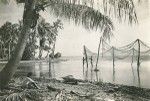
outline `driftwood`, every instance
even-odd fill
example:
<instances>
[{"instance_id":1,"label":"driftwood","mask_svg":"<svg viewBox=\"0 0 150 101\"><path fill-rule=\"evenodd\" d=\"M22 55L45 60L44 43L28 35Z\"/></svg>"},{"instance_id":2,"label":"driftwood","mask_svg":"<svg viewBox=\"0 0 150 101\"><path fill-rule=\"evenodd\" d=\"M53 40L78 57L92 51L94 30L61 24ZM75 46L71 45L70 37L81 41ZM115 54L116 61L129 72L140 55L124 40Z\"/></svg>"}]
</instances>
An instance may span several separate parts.
<instances>
[{"instance_id":1,"label":"driftwood","mask_svg":"<svg viewBox=\"0 0 150 101\"><path fill-rule=\"evenodd\" d=\"M78 79L75 78L71 75L69 75L65 77L62 77L64 81L64 83L68 84L72 84L76 85L80 82L84 83L88 82L86 80Z\"/></svg>"},{"instance_id":2,"label":"driftwood","mask_svg":"<svg viewBox=\"0 0 150 101\"><path fill-rule=\"evenodd\" d=\"M82 94L77 92L71 91L70 90L70 94L73 94L80 97L91 98L96 95L94 94Z\"/></svg>"},{"instance_id":3,"label":"driftwood","mask_svg":"<svg viewBox=\"0 0 150 101\"><path fill-rule=\"evenodd\" d=\"M49 85L47 86L48 90L53 91L60 91L60 89L58 89Z\"/></svg>"},{"instance_id":4,"label":"driftwood","mask_svg":"<svg viewBox=\"0 0 150 101\"><path fill-rule=\"evenodd\" d=\"M77 85L78 83L77 79L76 79L71 75L67 75L69 76L62 77L64 81L64 83Z\"/></svg>"}]
</instances>

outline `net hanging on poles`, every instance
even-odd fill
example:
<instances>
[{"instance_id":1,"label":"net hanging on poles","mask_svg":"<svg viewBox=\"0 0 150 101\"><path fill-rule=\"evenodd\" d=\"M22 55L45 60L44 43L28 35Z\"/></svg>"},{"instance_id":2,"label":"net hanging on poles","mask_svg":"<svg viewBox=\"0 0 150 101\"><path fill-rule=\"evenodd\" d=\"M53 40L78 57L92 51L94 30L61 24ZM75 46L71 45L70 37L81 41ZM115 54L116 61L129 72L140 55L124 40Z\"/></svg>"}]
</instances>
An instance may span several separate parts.
<instances>
[{"instance_id":1,"label":"net hanging on poles","mask_svg":"<svg viewBox=\"0 0 150 101\"><path fill-rule=\"evenodd\" d=\"M86 56L85 56L85 52L83 57L85 57L89 60L91 56L93 57L93 61L96 61L96 58L100 60L99 61L103 59L104 60L112 60L114 61L113 64L115 67L114 63L115 64L114 62L118 60L122 60L126 59L131 58L132 65L134 61L137 61L137 72L139 72L139 67L141 66L139 66L141 61L149 60L150 58L150 46L148 46L148 44L144 42L139 39L136 40L127 45L120 47L115 47L110 45L103 39L101 39L101 43L100 43L101 45L99 46L101 46L98 52L99 52L99 56L98 55L98 53L94 52L93 52L85 46ZM98 56L100 58L97 58ZM140 79L139 82L140 84ZM97 69L97 66L96 67ZM138 74L139 76L139 73Z\"/></svg>"},{"instance_id":2,"label":"net hanging on poles","mask_svg":"<svg viewBox=\"0 0 150 101\"><path fill-rule=\"evenodd\" d=\"M138 48L138 44L136 39L135 41L134 41L131 43L122 47L114 47L114 53L115 53L114 55L117 60L126 59L124 58L132 57L133 51L134 48L134 56L137 56L139 51ZM111 59L112 59L113 50L112 46L110 46L107 42L103 41L102 43L103 45L101 46L103 46L100 50L100 54L99 56L101 60L102 57L102 53L104 57L102 58L110 60ZM140 46L140 53L141 57L144 56L150 56L150 46L149 46L145 43L143 41L139 40ZM93 52L85 46L86 54L87 52L87 57L89 57L94 56L92 57L97 57L98 54L95 52Z\"/></svg>"}]
</instances>

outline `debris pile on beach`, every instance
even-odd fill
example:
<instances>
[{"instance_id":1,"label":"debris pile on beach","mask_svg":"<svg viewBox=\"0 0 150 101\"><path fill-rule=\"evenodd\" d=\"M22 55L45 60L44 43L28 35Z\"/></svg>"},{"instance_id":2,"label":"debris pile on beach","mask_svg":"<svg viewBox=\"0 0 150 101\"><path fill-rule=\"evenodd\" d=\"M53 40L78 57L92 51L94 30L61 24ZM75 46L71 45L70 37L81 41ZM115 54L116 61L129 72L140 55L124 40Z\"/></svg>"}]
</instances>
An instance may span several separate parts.
<instances>
[{"instance_id":1,"label":"debris pile on beach","mask_svg":"<svg viewBox=\"0 0 150 101\"><path fill-rule=\"evenodd\" d=\"M150 99L150 90L142 88L125 86L121 85L117 85L109 83L104 83L100 82L98 83L94 83L84 82L76 84L68 84L65 82L59 80L46 78L34 78L34 80L37 84L39 87L39 89L31 88L26 88L21 86L21 82L25 79L20 77L21 78L16 78L10 82L8 87L3 90L0 91L0 101L149 101Z\"/></svg>"}]
</instances>

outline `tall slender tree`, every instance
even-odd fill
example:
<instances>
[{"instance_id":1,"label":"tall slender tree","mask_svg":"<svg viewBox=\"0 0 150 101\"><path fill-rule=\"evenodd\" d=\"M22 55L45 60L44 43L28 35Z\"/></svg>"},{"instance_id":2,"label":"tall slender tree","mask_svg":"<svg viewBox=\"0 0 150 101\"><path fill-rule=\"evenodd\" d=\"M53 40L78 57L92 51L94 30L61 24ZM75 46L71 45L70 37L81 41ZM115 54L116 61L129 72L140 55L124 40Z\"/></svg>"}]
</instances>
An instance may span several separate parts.
<instances>
[{"instance_id":1,"label":"tall slender tree","mask_svg":"<svg viewBox=\"0 0 150 101\"><path fill-rule=\"evenodd\" d=\"M63 28L63 24L60 22L62 21L57 19L55 22L52 23L54 24L46 23L45 19L41 18L42 19L38 21L37 30L39 31L37 32L40 40L39 54L39 58L43 57L42 56L42 54L43 50L47 51L48 54L45 56L47 57L50 52L51 51L49 50L54 51L54 48L57 36L58 36L58 30Z\"/></svg>"},{"instance_id":2,"label":"tall slender tree","mask_svg":"<svg viewBox=\"0 0 150 101\"><path fill-rule=\"evenodd\" d=\"M32 20L33 22L33 15L34 17L33 13L35 9L35 4L36 4L35 0L25 0L24 14L23 17L23 27L19 38L18 43L14 52L14 53L6 65L2 70L0 73L0 88L4 88L8 83L13 76L18 66L25 48L28 37L31 30Z\"/></svg>"},{"instance_id":3,"label":"tall slender tree","mask_svg":"<svg viewBox=\"0 0 150 101\"><path fill-rule=\"evenodd\" d=\"M45 7L49 7L51 9L49 9L51 14L55 14L56 16L71 20L76 24L78 25L79 24L83 25L86 29L99 29L103 32L103 37L109 39L112 34L113 26L113 24L109 17L112 13L113 12L115 17L122 21L122 19L128 19L128 21L132 23L137 21L137 19L134 7L134 4L132 0L103 0L103 2L100 0L51 0L17 0L18 3L25 3L24 9L23 20L23 27L14 53L6 65L0 73L0 88L4 88L8 83L9 81L13 76L18 66L24 50L29 36L29 32L35 27L37 23L36 23L39 16L39 11L41 10L45 11ZM0 0L1 3L8 3L7 0ZM101 7L100 3L104 6ZM104 8L102 12L101 8L103 8Z\"/></svg>"},{"instance_id":4,"label":"tall slender tree","mask_svg":"<svg viewBox=\"0 0 150 101\"><path fill-rule=\"evenodd\" d=\"M18 37L19 29L18 31L19 25L17 24L13 24L9 22L7 22L2 26L0 28L0 36L1 40L0 38L1 42L1 53L0 51L1 55L0 53L1 56L0 56L2 59L9 58L10 54L8 53L11 53L14 48L15 45L17 41Z\"/></svg>"}]
</instances>

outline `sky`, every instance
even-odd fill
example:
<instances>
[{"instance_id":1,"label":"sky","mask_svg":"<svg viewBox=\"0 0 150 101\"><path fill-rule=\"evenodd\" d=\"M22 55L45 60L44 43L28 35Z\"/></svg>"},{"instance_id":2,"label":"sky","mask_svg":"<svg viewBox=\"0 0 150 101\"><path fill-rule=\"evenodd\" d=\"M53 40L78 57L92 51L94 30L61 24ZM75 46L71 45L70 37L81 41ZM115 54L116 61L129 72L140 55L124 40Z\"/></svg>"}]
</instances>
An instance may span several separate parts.
<instances>
[{"instance_id":1,"label":"sky","mask_svg":"<svg viewBox=\"0 0 150 101\"><path fill-rule=\"evenodd\" d=\"M83 45L85 45L91 50L94 52L97 52L99 40L99 36L100 37L102 33L93 31L89 31L85 30L82 26L76 26L70 22L70 23L67 21L63 19L62 20L62 24L63 22L64 29L63 29L59 31L59 35L57 39L56 46L56 52L61 52L63 56L81 56L83 52ZM138 17L139 23L138 25L129 25L126 23L118 23L116 20L112 22L114 22L115 30L113 31L114 35L114 36L111 40L110 44L117 47L125 45L130 43L138 38L145 42L150 44L150 36L149 32L150 26L150 4L148 1L150 0L142 0L142 2L139 6L139 4L136 4L136 9ZM23 5L10 4L8 5L0 5L0 26L4 24L7 21L9 21L13 23L17 23L19 21L18 20L22 19L23 11ZM57 19L55 16L51 15L51 14L47 9L45 12L41 12L41 14L46 20L46 21L51 23Z\"/></svg>"}]
</instances>

